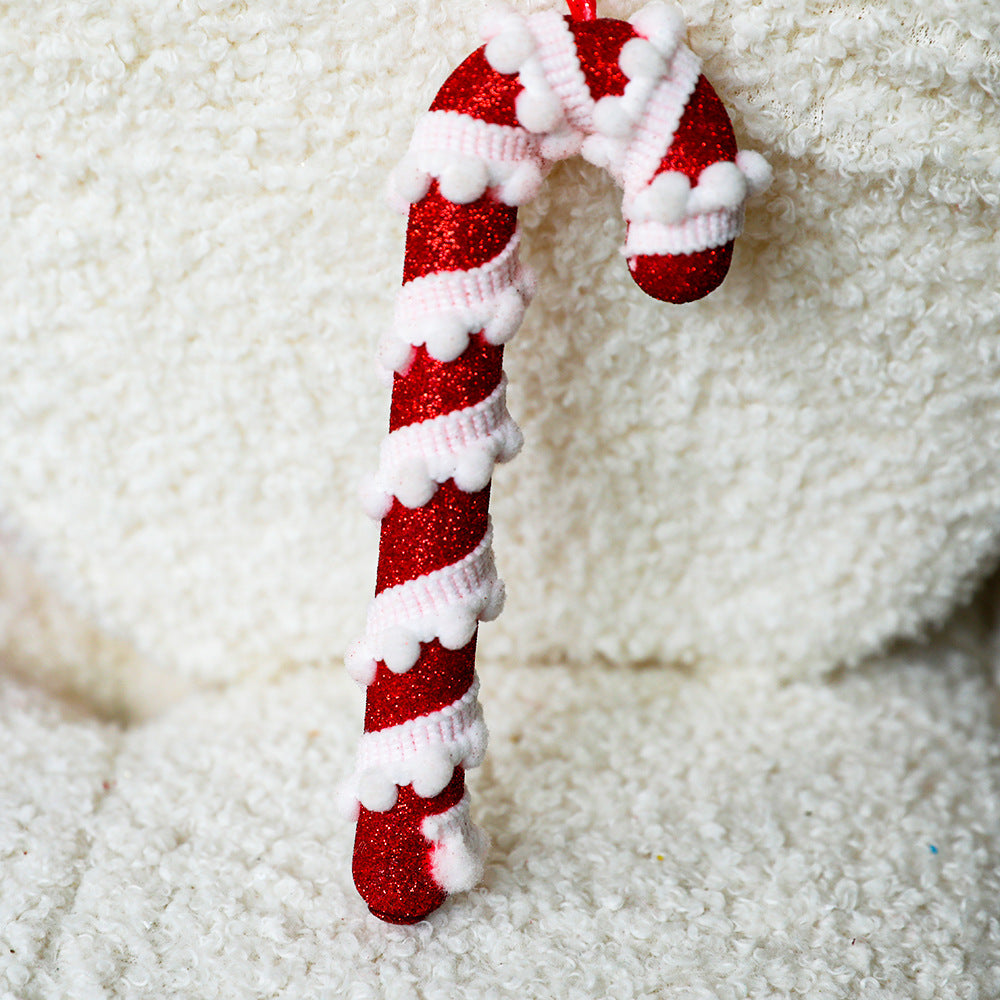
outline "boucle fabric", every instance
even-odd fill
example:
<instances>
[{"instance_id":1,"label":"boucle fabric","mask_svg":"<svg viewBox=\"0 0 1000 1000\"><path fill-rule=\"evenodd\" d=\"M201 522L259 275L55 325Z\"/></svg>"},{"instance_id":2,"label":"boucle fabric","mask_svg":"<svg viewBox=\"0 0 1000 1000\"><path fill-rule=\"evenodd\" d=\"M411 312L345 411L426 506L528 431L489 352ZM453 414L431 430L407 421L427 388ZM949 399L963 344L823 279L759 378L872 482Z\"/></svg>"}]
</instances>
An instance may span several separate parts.
<instances>
[{"instance_id":1,"label":"boucle fabric","mask_svg":"<svg viewBox=\"0 0 1000 1000\"><path fill-rule=\"evenodd\" d=\"M671 660L720 669L735 661L797 676L860 656L943 618L995 561L1000 535L997 317L995 213L999 202L996 13L986 5L693 1L684 5L691 43L736 120L741 145L769 151L776 182L751 211L726 285L702 304L670 309L633 289L617 250L622 237L613 187L581 161L559 167L524 218L527 261L541 274L540 291L509 354L510 406L527 437L521 461L498 477L495 491L496 553L510 593L507 614L481 641L484 663L558 656L629 663ZM371 375L373 346L389 323L402 252L402 221L383 208L383 187L435 85L475 45L478 4L392 3L53 2L14 5L5 15L2 123L4 387L0 403L0 506L6 538L85 620L162 668L214 683L303 662L335 664L359 625L373 576L376 536L357 508L355 482L374 466L388 402ZM601 14L627 17L635 6L606 0ZM77 687L80 656L66 656L64 672Z\"/></svg>"},{"instance_id":2,"label":"boucle fabric","mask_svg":"<svg viewBox=\"0 0 1000 1000\"><path fill-rule=\"evenodd\" d=\"M119 998L493 998L731 1000L741 999L988 1000L1000 994L1000 940L996 918L1000 848L1000 779L994 717L998 705L974 630L967 626L928 648L904 650L823 684L809 679L782 684L762 672L734 669L703 679L664 669L499 668L483 672L492 742L487 764L472 777L476 816L495 839L483 885L411 928L389 927L370 916L350 881L351 828L336 813L331 779L349 763L358 717L344 673L308 667L196 696L153 721L124 731L86 719L11 681L0 686L0 851L0 993L23 1000Z\"/></svg>"}]
</instances>

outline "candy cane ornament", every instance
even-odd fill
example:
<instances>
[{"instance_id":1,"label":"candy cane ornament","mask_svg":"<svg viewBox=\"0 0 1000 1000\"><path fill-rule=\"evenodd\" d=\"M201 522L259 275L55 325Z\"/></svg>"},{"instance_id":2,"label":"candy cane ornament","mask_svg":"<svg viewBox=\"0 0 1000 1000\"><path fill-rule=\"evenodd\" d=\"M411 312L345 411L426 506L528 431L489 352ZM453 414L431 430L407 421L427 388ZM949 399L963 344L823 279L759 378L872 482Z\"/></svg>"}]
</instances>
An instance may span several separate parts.
<instances>
[{"instance_id":1,"label":"candy cane ornament","mask_svg":"<svg viewBox=\"0 0 1000 1000\"><path fill-rule=\"evenodd\" d=\"M357 823L353 867L356 886L374 915L392 923L413 923L438 907L448 894L472 888L480 879L488 839L470 820L464 772L482 761L486 739L474 667L478 623L499 615L505 594L493 563L488 506L493 468L517 454L522 438L506 408L502 348L518 329L536 283L518 259L517 207L533 198L552 163L578 153L607 170L623 189L627 264L636 283L656 299L680 303L701 298L722 283L749 196L767 187L771 170L757 153L738 152L729 117L683 38L683 22L677 10L655 2L627 22L594 17L593 0L569 0L569 18L549 10L526 17L504 8L492 11L483 28L487 42L453 72L416 128L408 152L393 177L394 198L409 213L403 278L392 327L379 346L379 359L393 386L388 433L363 498L369 514L382 522L377 580L364 635L347 654L348 671L367 689L365 720L354 773L346 787L347 805Z\"/></svg>"}]
</instances>

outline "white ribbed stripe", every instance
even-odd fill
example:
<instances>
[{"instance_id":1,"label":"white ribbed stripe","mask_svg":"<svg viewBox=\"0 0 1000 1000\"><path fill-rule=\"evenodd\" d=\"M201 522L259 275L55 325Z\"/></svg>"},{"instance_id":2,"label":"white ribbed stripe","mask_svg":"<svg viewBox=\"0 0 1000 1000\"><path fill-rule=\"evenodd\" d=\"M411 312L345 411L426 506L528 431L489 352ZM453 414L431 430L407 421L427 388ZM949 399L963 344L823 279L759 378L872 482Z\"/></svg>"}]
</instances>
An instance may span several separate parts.
<instances>
[{"instance_id":1,"label":"white ribbed stripe","mask_svg":"<svg viewBox=\"0 0 1000 1000\"><path fill-rule=\"evenodd\" d=\"M489 847L489 839L486 833L472 823L470 815L470 797L468 791L454 807L440 814L426 817L421 823L421 831L425 838L433 844L430 861L433 878L442 889L449 893L466 891L476 886L482 877L485 857Z\"/></svg>"},{"instance_id":2,"label":"white ribbed stripe","mask_svg":"<svg viewBox=\"0 0 1000 1000\"><path fill-rule=\"evenodd\" d=\"M346 788L348 800L344 805L351 809L351 802L359 802L372 811L385 811L395 804L399 786L412 785L417 795L428 798L438 795L450 781L455 767L460 765L467 769L479 766L484 758L488 735L478 700L479 682L475 676L472 685L459 699L442 709L375 732L365 733L360 740L354 773Z\"/></svg>"},{"instance_id":3,"label":"white ribbed stripe","mask_svg":"<svg viewBox=\"0 0 1000 1000\"><path fill-rule=\"evenodd\" d=\"M674 54L668 73L655 86L630 141L623 161L622 174L625 199L633 198L639 190L651 181L671 144L689 98L695 87L701 72L701 62L688 47L681 43Z\"/></svg>"},{"instance_id":4,"label":"white ribbed stripe","mask_svg":"<svg viewBox=\"0 0 1000 1000\"><path fill-rule=\"evenodd\" d=\"M421 630L421 622L434 622L460 614L476 620L485 606L497 579L492 550L492 525L472 552L451 565L386 589L376 596L369 607L367 634L374 639L393 627L407 627L415 633ZM436 630L422 642L441 637Z\"/></svg>"},{"instance_id":5,"label":"white ribbed stripe","mask_svg":"<svg viewBox=\"0 0 1000 1000\"><path fill-rule=\"evenodd\" d=\"M522 128L485 122L465 113L445 110L425 112L418 121L411 142L410 150L419 158L426 154L444 153L450 157L456 154L475 157L489 162L514 164L536 155L537 139Z\"/></svg>"},{"instance_id":6,"label":"white ribbed stripe","mask_svg":"<svg viewBox=\"0 0 1000 1000\"><path fill-rule=\"evenodd\" d=\"M366 507L376 520L387 514L394 496L410 508L424 506L440 484L452 478L464 492L477 492L485 487L492 476L495 463L508 461L516 455L523 442L522 434L506 408L507 376L502 375L500 383L490 395L474 405L400 428L390 433L381 444L379 468L365 494Z\"/></svg>"},{"instance_id":7,"label":"white ribbed stripe","mask_svg":"<svg viewBox=\"0 0 1000 1000\"><path fill-rule=\"evenodd\" d=\"M382 660L392 672L405 673L419 660L420 645L437 639L445 649L461 649L471 641L479 621L492 621L502 612L505 594L503 583L497 576L492 550L492 526L489 522L485 535L473 551L453 564L382 591L369 605L365 635L351 646L345 659L348 671L360 684L368 685L374 680L377 663Z\"/></svg>"},{"instance_id":8,"label":"white ribbed stripe","mask_svg":"<svg viewBox=\"0 0 1000 1000\"><path fill-rule=\"evenodd\" d=\"M418 277L404 284L398 293L395 314L395 329L405 329L410 322L416 319L447 314L463 318L477 316L507 289L516 288L523 273L518 258L520 231L516 230L510 240L496 256L480 266L466 270L442 271Z\"/></svg>"},{"instance_id":9,"label":"white ribbed stripe","mask_svg":"<svg viewBox=\"0 0 1000 1000\"><path fill-rule=\"evenodd\" d=\"M411 347L425 345L432 357L445 362L453 360L466 349L472 334L482 331L486 341L497 346L510 340L520 326L526 306L536 287L535 275L518 261L519 230L515 230L511 240L494 258L480 266L466 270L437 272L419 277L403 285L398 294L393 325L380 349L384 363L395 371L405 372L411 360Z\"/></svg>"},{"instance_id":10,"label":"white ribbed stripe","mask_svg":"<svg viewBox=\"0 0 1000 1000\"><path fill-rule=\"evenodd\" d=\"M686 254L721 246L735 239L742 232L744 211L742 207L735 210L721 210L692 217L676 224L668 225L657 222L630 223L623 253L628 257L643 255L671 255Z\"/></svg>"},{"instance_id":11,"label":"white ribbed stripe","mask_svg":"<svg viewBox=\"0 0 1000 1000\"><path fill-rule=\"evenodd\" d=\"M564 16L553 10L540 12L528 20L528 25L536 41L538 57L547 82L562 106L566 121L579 132L588 133L592 128L594 102L581 67L573 35Z\"/></svg>"}]
</instances>

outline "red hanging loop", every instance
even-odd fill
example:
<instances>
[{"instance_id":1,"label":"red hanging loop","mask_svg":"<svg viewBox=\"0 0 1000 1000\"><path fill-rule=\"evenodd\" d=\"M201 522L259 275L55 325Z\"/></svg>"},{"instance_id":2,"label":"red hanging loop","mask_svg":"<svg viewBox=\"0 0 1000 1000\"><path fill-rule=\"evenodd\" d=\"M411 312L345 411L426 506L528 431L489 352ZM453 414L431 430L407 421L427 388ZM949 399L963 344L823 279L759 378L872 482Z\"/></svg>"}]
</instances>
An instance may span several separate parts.
<instances>
[{"instance_id":1,"label":"red hanging loop","mask_svg":"<svg viewBox=\"0 0 1000 1000\"><path fill-rule=\"evenodd\" d=\"M567 0L572 19L576 21L591 21L596 19L596 0Z\"/></svg>"}]
</instances>

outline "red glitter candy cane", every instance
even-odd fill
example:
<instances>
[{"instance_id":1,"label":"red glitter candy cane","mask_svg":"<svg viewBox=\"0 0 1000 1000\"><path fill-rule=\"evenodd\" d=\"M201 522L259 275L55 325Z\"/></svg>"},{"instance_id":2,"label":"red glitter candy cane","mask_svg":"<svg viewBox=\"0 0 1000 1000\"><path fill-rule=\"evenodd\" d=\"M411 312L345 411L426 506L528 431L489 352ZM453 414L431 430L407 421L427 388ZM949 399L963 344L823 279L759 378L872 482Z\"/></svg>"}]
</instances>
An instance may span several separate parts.
<instances>
[{"instance_id":1,"label":"red glitter candy cane","mask_svg":"<svg viewBox=\"0 0 1000 1000\"><path fill-rule=\"evenodd\" d=\"M376 917L395 923L413 923L438 907L449 893L470 889L481 877L487 837L471 823L463 773L481 762L487 744L474 667L478 623L498 616L505 595L493 563L488 505L493 465L516 455L522 439L506 408L502 347L515 334L535 286L518 259L517 207L533 198L552 163L578 153L608 171L624 190L623 213L629 226L624 251L634 281L656 299L680 303L703 297L719 285L727 272L748 195L767 186L770 168L758 154L738 152L728 116L683 38L683 23L676 10L656 2L628 21L595 18L593 0L569 0L571 17L548 11L525 17L506 9L493 11L483 29L487 42L453 72L416 128L408 153L394 176L395 195L409 211L403 281L392 327L380 346L380 361L394 381L388 432L365 496L366 508L382 524L375 598L369 608L366 631L346 657L351 676L367 687L365 724L347 800L357 821L353 871L358 890Z\"/></svg>"}]
</instances>

